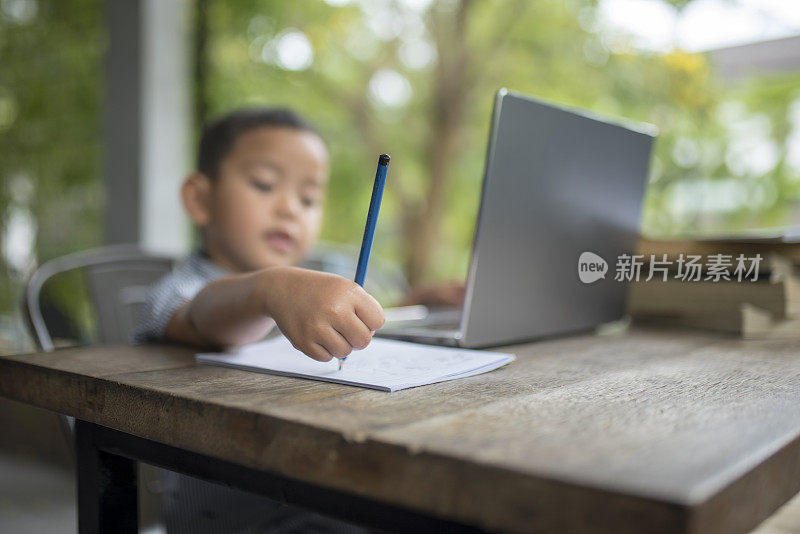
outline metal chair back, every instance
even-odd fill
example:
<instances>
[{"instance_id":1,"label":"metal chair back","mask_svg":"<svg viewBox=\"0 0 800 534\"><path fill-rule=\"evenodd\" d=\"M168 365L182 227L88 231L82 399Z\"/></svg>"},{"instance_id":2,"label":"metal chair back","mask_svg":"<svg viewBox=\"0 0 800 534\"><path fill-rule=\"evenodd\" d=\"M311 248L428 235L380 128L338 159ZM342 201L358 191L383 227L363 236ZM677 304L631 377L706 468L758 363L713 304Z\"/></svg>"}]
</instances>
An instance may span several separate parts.
<instances>
[{"instance_id":1,"label":"metal chair back","mask_svg":"<svg viewBox=\"0 0 800 534\"><path fill-rule=\"evenodd\" d=\"M23 307L35 342L42 351L52 351L55 346L40 300L45 283L57 276L70 271L81 270L85 276L89 294L88 298L96 318L97 342L102 343L126 343L134 327L138 311L144 301L148 286L171 270L175 260L170 257L147 254L135 245L114 245L68 255L46 262L35 271L25 287Z\"/></svg>"}]
</instances>

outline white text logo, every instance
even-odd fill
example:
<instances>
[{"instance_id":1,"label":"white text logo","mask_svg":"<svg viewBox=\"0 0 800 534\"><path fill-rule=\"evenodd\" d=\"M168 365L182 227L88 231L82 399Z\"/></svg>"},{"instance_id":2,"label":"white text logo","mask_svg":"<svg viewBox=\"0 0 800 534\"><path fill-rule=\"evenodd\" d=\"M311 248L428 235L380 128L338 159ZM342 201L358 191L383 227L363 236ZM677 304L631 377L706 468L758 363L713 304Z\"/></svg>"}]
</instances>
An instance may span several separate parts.
<instances>
[{"instance_id":1,"label":"white text logo","mask_svg":"<svg viewBox=\"0 0 800 534\"><path fill-rule=\"evenodd\" d=\"M586 251L581 254L578 261L578 274L580 281L586 284L592 283L600 279L604 279L605 275L608 270L608 264L603 258L591 252Z\"/></svg>"}]
</instances>

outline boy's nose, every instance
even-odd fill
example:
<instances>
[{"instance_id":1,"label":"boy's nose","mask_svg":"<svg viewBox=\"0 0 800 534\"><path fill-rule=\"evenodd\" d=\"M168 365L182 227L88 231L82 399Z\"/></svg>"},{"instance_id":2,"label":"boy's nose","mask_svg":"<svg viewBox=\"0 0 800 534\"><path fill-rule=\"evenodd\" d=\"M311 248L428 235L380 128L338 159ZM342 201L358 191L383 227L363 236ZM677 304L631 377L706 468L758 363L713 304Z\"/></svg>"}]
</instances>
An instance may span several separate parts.
<instances>
[{"instance_id":1,"label":"boy's nose","mask_svg":"<svg viewBox=\"0 0 800 534\"><path fill-rule=\"evenodd\" d=\"M290 217L295 217L299 214L301 207L300 199L295 195L289 192L285 192L279 196L278 201L277 210L280 215Z\"/></svg>"}]
</instances>

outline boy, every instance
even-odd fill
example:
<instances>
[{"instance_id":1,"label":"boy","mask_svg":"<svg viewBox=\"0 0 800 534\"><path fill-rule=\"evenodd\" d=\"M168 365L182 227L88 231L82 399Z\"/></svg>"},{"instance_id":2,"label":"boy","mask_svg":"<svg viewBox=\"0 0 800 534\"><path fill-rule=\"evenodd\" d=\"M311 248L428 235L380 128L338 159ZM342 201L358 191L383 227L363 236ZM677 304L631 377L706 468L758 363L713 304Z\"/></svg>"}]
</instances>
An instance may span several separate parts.
<instances>
[{"instance_id":1,"label":"boy","mask_svg":"<svg viewBox=\"0 0 800 534\"><path fill-rule=\"evenodd\" d=\"M313 127L289 110L266 110L237 110L206 127L201 141L197 171L187 178L181 189L183 204L193 222L201 229L203 246L152 288L144 308L141 324L136 333L135 340L168 340L204 347L234 347L262 339L276 324L295 347L319 362L346 356L354 349L364 348L385 319L380 304L358 285L340 276L294 267L309 252L319 232L328 171L328 154L324 143Z\"/></svg>"},{"instance_id":2,"label":"boy","mask_svg":"<svg viewBox=\"0 0 800 534\"><path fill-rule=\"evenodd\" d=\"M248 109L233 112L207 125L200 141L197 170L186 179L181 189L182 204L202 235L202 247L177 265L175 270L151 286L133 337L134 341L172 341L205 348L234 347L263 339L276 325L298 350L321 362L346 356L353 350L366 347L385 320L381 305L357 284L340 276L296 267L312 247L319 232L329 167L327 147L316 129L292 111L281 109ZM321 531L351 531L352 526L308 514L241 492L223 489L187 477L167 475L178 490L169 493L164 516L170 532L252 531L255 521L268 531L275 521L291 520ZM403 303L460 303L464 285L451 284L414 291Z\"/></svg>"}]
</instances>

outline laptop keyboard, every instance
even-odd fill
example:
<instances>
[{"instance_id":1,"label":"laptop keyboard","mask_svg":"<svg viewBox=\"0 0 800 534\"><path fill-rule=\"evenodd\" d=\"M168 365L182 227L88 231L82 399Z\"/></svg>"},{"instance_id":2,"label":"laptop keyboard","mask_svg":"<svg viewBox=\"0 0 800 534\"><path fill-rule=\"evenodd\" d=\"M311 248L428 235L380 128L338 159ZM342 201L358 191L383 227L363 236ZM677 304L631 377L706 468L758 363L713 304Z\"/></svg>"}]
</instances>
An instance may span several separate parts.
<instances>
[{"instance_id":1,"label":"laptop keyboard","mask_svg":"<svg viewBox=\"0 0 800 534\"><path fill-rule=\"evenodd\" d=\"M388 320L386 326L392 329L411 327L423 327L438 330L447 330L458 329L460 322L462 309L459 307L430 307L425 317L415 319L397 320Z\"/></svg>"}]
</instances>

